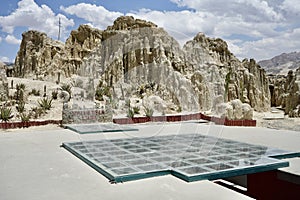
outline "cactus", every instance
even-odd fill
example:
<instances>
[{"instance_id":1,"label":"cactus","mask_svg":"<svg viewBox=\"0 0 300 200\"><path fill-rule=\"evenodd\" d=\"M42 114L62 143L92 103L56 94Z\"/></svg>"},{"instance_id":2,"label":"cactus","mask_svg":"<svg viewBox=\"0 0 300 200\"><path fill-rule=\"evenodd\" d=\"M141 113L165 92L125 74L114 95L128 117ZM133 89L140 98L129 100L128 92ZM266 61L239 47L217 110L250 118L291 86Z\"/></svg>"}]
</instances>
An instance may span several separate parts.
<instances>
[{"instance_id":1,"label":"cactus","mask_svg":"<svg viewBox=\"0 0 300 200\"><path fill-rule=\"evenodd\" d=\"M43 97L46 97L46 93L47 87L48 86L44 85L44 92Z\"/></svg>"}]
</instances>

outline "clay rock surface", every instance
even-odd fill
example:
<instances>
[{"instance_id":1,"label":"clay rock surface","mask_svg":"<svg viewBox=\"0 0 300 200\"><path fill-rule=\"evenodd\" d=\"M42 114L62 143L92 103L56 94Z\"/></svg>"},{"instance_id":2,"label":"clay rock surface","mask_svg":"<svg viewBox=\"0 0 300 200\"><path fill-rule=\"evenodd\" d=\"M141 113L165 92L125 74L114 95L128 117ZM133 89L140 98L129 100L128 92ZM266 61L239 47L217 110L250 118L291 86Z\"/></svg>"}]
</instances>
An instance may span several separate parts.
<instances>
[{"instance_id":1,"label":"clay rock surface","mask_svg":"<svg viewBox=\"0 0 300 200\"><path fill-rule=\"evenodd\" d=\"M59 81L64 78L69 77L74 74L76 74L78 69L81 65L83 58L94 48L101 42L101 30L94 29L87 25L82 25L76 30L72 31L65 44L60 41L57 41L50 38L44 33L31 30L22 34L22 41L15 61L14 76L19 77L32 78L40 80L53 80Z\"/></svg>"},{"instance_id":2,"label":"clay rock surface","mask_svg":"<svg viewBox=\"0 0 300 200\"><path fill-rule=\"evenodd\" d=\"M270 107L270 96L268 80L263 69L253 60L240 62L229 50L226 42L218 38L209 38L202 33L198 34L181 48L177 41L164 30L153 23L131 17L125 16L117 18L113 25L102 31L83 25L71 33L65 44L48 38L46 34L30 31L23 34L23 38L16 61L15 76L24 77L29 77L60 82L62 78L68 78L75 74L81 77L96 80L88 82L97 85L97 81L103 82L111 90L113 99L122 99L134 96L141 99L151 95L158 96L164 101L163 105L176 105L178 110L188 111L213 110L216 98L225 103L238 98L243 102L247 103L257 111L267 111ZM146 92L141 88L146 85L156 85Z\"/></svg>"},{"instance_id":3,"label":"clay rock surface","mask_svg":"<svg viewBox=\"0 0 300 200\"><path fill-rule=\"evenodd\" d=\"M270 82L271 100L271 105L275 107L280 107L284 109L285 113L286 114L287 114L291 117L300 117L300 66L294 73L291 69L288 73L287 76L279 75L270 75L269 78Z\"/></svg>"},{"instance_id":4,"label":"clay rock surface","mask_svg":"<svg viewBox=\"0 0 300 200\"><path fill-rule=\"evenodd\" d=\"M246 119L250 120L253 119L253 111L254 111L249 104L243 103L238 99L237 99L230 101L230 102L218 104L216 107L216 114L223 118L226 118L232 120L241 120Z\"/></svg>"},{"instance_id":5,"label":"clay rock surface","mask_svg":"<svg viewBox=\"0 0 300 200\"><path fill-rule=\"evenodd\" d=\"M0 63L0 101L4 101L7 100L8 96L8 83L6 73L6 69L5 65L1 62Z\"/></svg>"}]
</instances>

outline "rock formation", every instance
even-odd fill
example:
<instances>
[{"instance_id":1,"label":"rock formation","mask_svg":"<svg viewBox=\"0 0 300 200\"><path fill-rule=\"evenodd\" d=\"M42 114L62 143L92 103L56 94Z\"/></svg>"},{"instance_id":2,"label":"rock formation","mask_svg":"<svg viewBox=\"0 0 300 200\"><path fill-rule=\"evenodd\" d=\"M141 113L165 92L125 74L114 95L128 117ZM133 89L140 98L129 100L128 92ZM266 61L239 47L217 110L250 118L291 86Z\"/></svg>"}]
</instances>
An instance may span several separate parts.
<instances>
[{"instance_id":1,"label":"rock formation","mask_svg":"<svg viewBox=\"0 0 300 200\"><path fill-rule=\"evenodd\" d=\"M230 101L230 102L218 104L216 110L216 114L223 118L226 118L231 120L242 119L252 119L253 117L253 109L249 104L243 103L238 99L237 99Z\"/></svg>"},{"instance_id":2,"label":"rock formation","mask_svg":"<svg viewBox=\"0 0 300 200\"><path fill-rule=\"evenodd\" d=\"M69 77L77 72L78 68L81 66L82 60L87 54L101 42L101 30L94 29L87 25L82 25L76 30L72 31L70 36L64 45L62 42L53 40L44 33L41 33L37 31L30 31L22 33L22 40L19 51L15 60L14 76L19 77L32 78L42 80L53 80L54 76L58 82L64 77Z\"/></svg>"},{"instance_id":3,"label":"rock formation","mask_svg":"<svg viewBox=\"0 0 300 200\"><path fill-rule=\"evenodd\" d=\"M256 111L265 111L269 109L270 105L270 95L268 85L268 80L264 71L252 58L249 62L246 58L242 63L228 50L226 42L220 39L216 39L208 38L201 33L199 33L193 40L188 42L184 47L186 54L186 61L188 61L188 65L193 67L193 70L197 71L202 74L203 79L208 86L210 94L207 99L208 107L211 107L213 103L211 101L220 96L224 96L224 103L235 99L240 99L242 102L250 104Z\"/></svg>"},{"instance_id":4,"label":"rock formation","mask_svg":"<svg viewBox=\"0 0 300 200\"><path fill-rule=\"evenodd\" d=\"M279 106L283 108L285 112L285 114L287 114L291 117L300 117L300 67L296 70L295 74L292 70L288 72L287 76L279 75L270 75L269 78L270 82L271 100L271 105L276 107Z\"/></svg>"},{"instance_id":5,"label":"rock formation","mask_svg":"<svg viewBox=\"0 0 300 200\"><path fill-rule=\"evenodd\" d=\"M51 79L59 82L61 77L70 77L74 74L78 75L91 84L95 82L101 83L101 87L107 87L107 91L111 91L111 98L121 100L133 97L141 99L152 96L158 96L160 100L156 102L164 101L163 105L155 107L168 107L161 111L166 113L175 110L193 111L206 110L214 110L219 103L227 102L237 99L252 106L256 111L264 111L270 108L270 95L267 78L263 69L252 60L239 61L228 49L226 42L220 39L208 38L202 33L197 34L192 41L188 41L182 49L177 41L161 28L151 22L122 16L118 18L113 25L102 31L90 27L82 24L77 30L72 32L65 44L50 39L45 34L32 31L24 33L21 45L15 64L15 76L32 77L40 79ZM90 96L86 86L84 97Z\"/></svg>"},{"instance_id":6,"label":"rock formation","mask_svg":"<svg viewBox=\"0 0 300 200\"><path fill-rule=\"evenodd\" d=\"M8 91L8 84L6 74L6 69L4 64L0 62L0 102L5 101L7 100L9 92Z\"/></svg>"}]
</instances>

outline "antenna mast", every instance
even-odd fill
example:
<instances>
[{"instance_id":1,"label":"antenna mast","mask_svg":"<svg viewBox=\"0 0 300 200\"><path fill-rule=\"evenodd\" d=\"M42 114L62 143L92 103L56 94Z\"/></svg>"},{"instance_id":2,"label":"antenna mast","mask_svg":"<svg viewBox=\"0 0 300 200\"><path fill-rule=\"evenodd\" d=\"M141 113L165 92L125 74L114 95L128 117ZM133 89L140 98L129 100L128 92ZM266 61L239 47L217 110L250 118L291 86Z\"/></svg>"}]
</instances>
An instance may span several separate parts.
<instances>
[{"instance_id":1,"label":"antenna mast","mask_svg":"<svg viewBox=\"0 0 300 200\"><path fill-rule=\"evenodd\" d=\"M60 40L61 28L61 18L59 16L59 29L58 36L58 40Z\"/></svg>"}]
</instances>

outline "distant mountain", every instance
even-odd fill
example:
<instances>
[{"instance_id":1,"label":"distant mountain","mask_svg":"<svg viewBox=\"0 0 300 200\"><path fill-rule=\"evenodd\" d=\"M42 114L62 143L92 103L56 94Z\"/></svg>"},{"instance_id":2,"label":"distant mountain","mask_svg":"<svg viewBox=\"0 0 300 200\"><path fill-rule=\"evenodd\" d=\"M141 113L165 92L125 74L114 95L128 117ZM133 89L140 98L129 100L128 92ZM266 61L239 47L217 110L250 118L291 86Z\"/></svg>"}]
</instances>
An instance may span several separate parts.
<instances>
[{"instance_id":1,"label":"distant mountain","mask_svg":"<svg viewBox=\"0 0 300 200\"><path fill-rule=\"evenodd\" d=\"M9 62L5 62L3 63L7 66L11 66L15 64L10 62Z\"/></svg>"},{"instance_id":2,"label":"distant mountain","mask_svg":"<svg viewBox=\"0 0 300 200\"><path fill-rule=\"evenodd\" d=\"M293 71L300 67L300 52L292 52L290 53L284 53L280 55L276 56L269 60L267 60L259 61L258 64L265 69L268 74L276 74L287 75L288 71L293 70Z\"/></svg>"}]
</instances>

